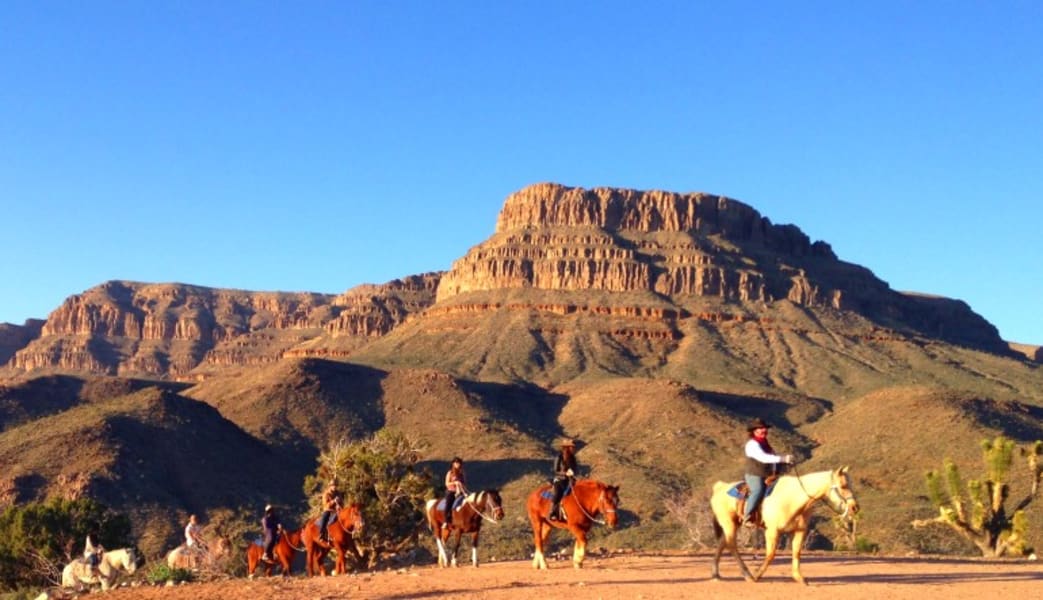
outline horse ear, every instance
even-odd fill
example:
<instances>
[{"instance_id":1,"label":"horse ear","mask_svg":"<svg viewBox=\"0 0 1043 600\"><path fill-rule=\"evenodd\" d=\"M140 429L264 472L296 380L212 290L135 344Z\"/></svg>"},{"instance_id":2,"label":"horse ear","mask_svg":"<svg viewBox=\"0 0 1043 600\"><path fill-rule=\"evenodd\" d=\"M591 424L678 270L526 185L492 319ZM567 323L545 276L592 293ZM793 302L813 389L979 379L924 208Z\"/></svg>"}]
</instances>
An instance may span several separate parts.
<instances>
[{"instance_id":1,"label":"horse ear","mask_svg":"<svg viewBox=\"0 0 1043 600\"><path fill-rule=\"evenodd\" d=\"M850 467L845 465L840 469L840 473L846 475L848 472Z\"/></svg>"}]
</instances>

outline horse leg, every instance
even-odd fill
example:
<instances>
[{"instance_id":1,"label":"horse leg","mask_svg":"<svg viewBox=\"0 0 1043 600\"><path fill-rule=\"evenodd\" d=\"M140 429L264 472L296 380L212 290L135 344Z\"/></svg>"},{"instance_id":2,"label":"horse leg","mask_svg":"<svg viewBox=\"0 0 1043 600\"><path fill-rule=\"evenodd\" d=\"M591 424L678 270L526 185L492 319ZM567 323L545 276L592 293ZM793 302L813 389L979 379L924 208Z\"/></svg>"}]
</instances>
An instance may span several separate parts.
<instances>
[{"instance_id":1,"label":"horse leg","mask_svg":"<svg viewBox=\"0 0 1043 600\"><path fill-rule=\"evenodd\" d=\"M461 544L462 538L462 530L458 527L454 527L455 535L455 539L454 548L451 557L451 563L454 568L458 566L457 560L457 556L459 548Z\"/></svg>"},{"instance_id":2,"label":"horse leg","mask_svg":"<svg viewBox=\"0 0 1043 600\"><path fill-rule=\"evenodd\" d=\"M765 535L766 553L763 563L754 577L753 581L758 581L763 575L774 558L777 550L778 536L778 531L773 527L765 528Z\"/></svg>"},{"instance_id":3,"label":"horse leg","mask_svg":"<svg viewBox=\"0 0 1043 600\"><path fill-rule=\"evenodd\" d=\"M434 535L439 554L438 559L438 566L444 568L448 566L448 561L447 550L443 541L440 525L437 525Z\"/></svg>"},{"instance_id":4,"label":"horse leg","mask_svg":"<svg viewBox=\"0 0 1043 600\"><path fill-rule=\"evenodd\" d=\"M581 569L585 555L586 537L586 531L576 527L569 527L575 538L573 557L573 565L575 569Z\"/></svg>"},{"instance_id":5,"label":"horse leg","mask_svg":"<svg viewBox=\"0 0 1043 600\"><path fill-rule=\"evenodd\" d=\"M792 575L794 580L805 585L808 583L800 572L800 557L805 536L807 531L803 529L798 529L793 532L792 546Z\"/></svg>"},{"instance_id":6,"label":"horse leg","mask_svg":"<svg viewBox=\"0 0 1043 600\"><path fill-rule=\"evenodd\" d=\"M472 536L472 564L474 567L478 567L478 549L477 551L479 535L480 530L476 530Z\"/></svg>"},{"instance_id":7,"label":"horse leg","mask_svg":"<svg viewBox=\"0 0 1043 600\"><path fill-rule=\"evenodd\" d=\"M550 525L543 522L539 515L530 514L530 520L532 521L534 542L535 549L532 564L534 569L548 569L544 554L544 548L550 532Z\"/></svg>"}]
</instances>

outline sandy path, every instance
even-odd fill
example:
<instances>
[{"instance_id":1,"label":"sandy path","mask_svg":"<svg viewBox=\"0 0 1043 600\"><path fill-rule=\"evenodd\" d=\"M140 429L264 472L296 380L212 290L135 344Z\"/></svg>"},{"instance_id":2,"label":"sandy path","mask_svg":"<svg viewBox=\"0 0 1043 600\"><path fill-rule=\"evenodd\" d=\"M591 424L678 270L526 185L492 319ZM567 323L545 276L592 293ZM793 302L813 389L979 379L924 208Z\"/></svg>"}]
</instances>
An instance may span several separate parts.
<instances>
[{"instance_id":1,"label":"sandy path","mask_svg":"<svg viewBox=\"0 0 1043 600\"><path fill-rule=\"evenodd\" d=\"M1033 598L1043 596L1043 566L1039 562L817 555L804 557L801 570L811 582L806 588L789 580L789 556L776 561L759 584L744 583L733 561L722 561L722 581L709 580L710 560L708 555L678 556L625 555L599 559L589 558L584 569L576 572L566 561L553 563L549 572L534 572L528 562L514 561L443 570L431 566L320 579L235 580L164 588L140 588L118 590L105 596L112 600L197 600L213 598L232 600L256 600L261 597L288 600L463 598L527 600L531 598L605 599L676 598L733 598L755 594L759 600L809 598L854 600L887 598L973 600L985 597Z\"/></svg>"}]
</instances>

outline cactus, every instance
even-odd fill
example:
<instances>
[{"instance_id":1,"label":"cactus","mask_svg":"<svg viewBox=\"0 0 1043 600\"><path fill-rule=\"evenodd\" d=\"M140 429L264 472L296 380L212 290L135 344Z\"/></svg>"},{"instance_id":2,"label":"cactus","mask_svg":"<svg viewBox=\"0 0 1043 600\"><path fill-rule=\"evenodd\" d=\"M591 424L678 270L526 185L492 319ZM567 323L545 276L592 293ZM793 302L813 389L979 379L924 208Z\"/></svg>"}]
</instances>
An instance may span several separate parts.
<instances>
[{"instance_id":1,"label":"cactus","mask_svg":"<svg viewBox=\"0 0 1043 600\"><path fill-rule=\"evenodd\" d=\"M1027 519L1023 511L1037 495L1043 471L1043 441L1036 441L1031 447L1019 449L1019 454L1026 459L1030 478L1030 488L1025 497L1015 504L1009 513L1006 506L1011 491L1007 480L1013 465L1016 447L1015 441L998 436L992 440L982 440L982 449L985 472L981 478L968 480L964 487L958 468L950 458L944 459L942 472L930 471L925 474L929 498L938 511L937 518L913 521L913 527L921 527L934 523L944 524L977 546L984 556L998 557L1007 554L1021 555L1031 551L1025 538Z\"/></svg>"}]
</instances>

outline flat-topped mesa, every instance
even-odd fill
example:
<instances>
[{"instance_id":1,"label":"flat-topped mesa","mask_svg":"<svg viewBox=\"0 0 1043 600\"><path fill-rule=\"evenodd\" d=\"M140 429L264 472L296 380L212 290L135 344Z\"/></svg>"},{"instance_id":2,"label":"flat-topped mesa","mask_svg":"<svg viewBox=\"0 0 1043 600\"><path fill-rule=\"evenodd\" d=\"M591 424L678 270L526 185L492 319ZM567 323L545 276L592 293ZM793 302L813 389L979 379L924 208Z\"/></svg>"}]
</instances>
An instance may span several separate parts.
<instances>
[{"instance_id":1,"label":"flat-topped mesa","mask_svg":"<svg viewBox=\"0 0 1043 600\"><path fill-rule=\"evenodd\" d=\"M549 290L650 291L669 296L709 296L742 301L769 301L785 297L804 304L841 305L841 295L832 289L810 282L800 268L784 272L773 264L762 266L751 260L748 251L778 257L785 257L790 262L811 259L837 260L828 244L813 242L794 225L775 225L747 205L721 196L606 188L584 189L544 183L530 186L508 197L499 216L496 232L489 240L471 249L443 278L437 294L439 301L467 292L501 289L533 288Z\"/></svg>"},{"instance_id":2,"label":"flat-topped mesa","mask_svg":"<svg viewBox=\"0 0 1043 600\"><path fill-rule=\"evenodd\" d=\"M687 232L708 235L718 234L730 240L760 242L770 249L796 255L812 255L836 258L828 244L821 242L811 243L808 237L794 225L775 225L750 206L726 197L702 193L683 194L656 190L646 191L601 187L588 190L551 183L542 183L529 186L508 196L498 218L496 233L502 233L528 228L593 226L607 231L658 232Z\"/></svg>"}]
</instances>

